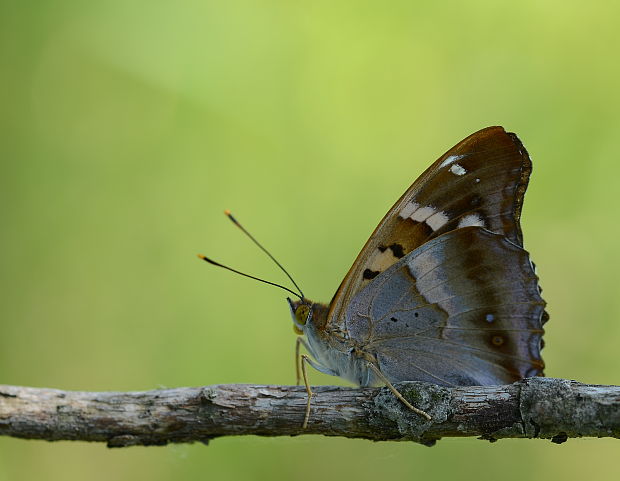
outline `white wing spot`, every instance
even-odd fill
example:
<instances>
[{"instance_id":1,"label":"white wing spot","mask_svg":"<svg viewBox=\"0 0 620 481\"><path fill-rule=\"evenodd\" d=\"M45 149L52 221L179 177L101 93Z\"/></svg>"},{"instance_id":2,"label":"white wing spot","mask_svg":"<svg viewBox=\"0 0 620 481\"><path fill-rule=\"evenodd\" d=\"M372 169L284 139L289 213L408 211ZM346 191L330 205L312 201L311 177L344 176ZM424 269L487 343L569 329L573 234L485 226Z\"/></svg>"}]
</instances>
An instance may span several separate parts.
<instances>
[{"instance_id":1,"label":"white wing spot","mask_svg":"<svg viewBox=\"0 0 620 481\"><path fill-rule=\"evenodd\" d=\"M422 222L428 218L435 213L435 209L430 206L426 206L419 208L410 215L410 218L415 221Z\"/></svg>"},{"instance_id":2,"label":"white wing spot","mask_svg":"<svg viewBox=\"0 0 620 481\"><path fill-rule=\"evenodd\" d=\"M438 212L433 206L425 206L421 207L418 203L411 201L406 204L400 211L399 216L404 219L410 219L417 222L426 222L434 231L440 228L447 223L449 219L446 213L440 211Z\"/></svg>"},{"instance_id":3,"label":"white wing spot","mask_svg":"<svg viewBox=\"0 0 620 481\"><path fill-rule=\"evenodd\" d=\"M475 180L476 183L479 183L481 181L479 180L481 179L477 178Z\"/></svg>"},{"instance_id":4,"label":"white wing spot","mask_svg":"<svg viewBox=\"0 0 620 481\"><path fill-rule=\"evenodd\" d=\"M495 319L494 315L492 314L487 314L485 318L486 321L490 323L494 321Z\"/></svg>"},{"instance_id":5,"label":"white wing spot","mask_svg":"<svg viewBox=\"0 0 620 481\"><path fill-rule=\"evenodd\" d=\"M400 212L398 216L404 219L405 219L411 216L411 214L419 208L419 204L418 204L414 202L408 202Z\"/></svg>"},{"instance_id":6,"label":"white wing spot","mask_svg":"<svg viewBox=\"0 0 620 481\"><path fill-rule=\"evenodd\" d=\"M439 168L442 168L467 156L467 154L464 154L460 155L452 155L448 157L440 164Z\"/></svg>"},{"instance_id":7,"label":"white wing spot","mask_svg":"<svg viewBox=\"0 0 620 481\"><path fill-rule=\"evenodd\" d=\"M460 219L458 226L458 228L473 226L485 227L483 219L477 214L469 214Z\"/></svg>"},{"instance_id":8,"label":"white wing spot","mask_svg":"<svg viewBox=\"0 0 620 481\"><path fill-rule=\"evenodd\" d=\"M396 260L392 250L389 248L382 252L378 252L372 260L372 264L369 267L371 271L375 271L382 272L392 265Z\"/></svg>"},{"instance_id":9,"label":"white wing spot","mask_svg":"<svg viewBox=\"0 0 620 481\"><path fill-rule=\"evenodd\" d=\"M449 217L443 212L437 212L432 215L425 220L426 224L430 226L433 231L437 230L443 226L449 221Z\"/></svg>"},{"instance_id":10,"label":"white wing spot","mask_svg":"<svg viewBox=\"0 0 620 481\"><path fill-rule=\"evenodd\" d=\"M467 173L467 170L460 165L456 163L452 165L449 170L454 174L458 176L461 176Z\"/></svg>"}]
</instances>

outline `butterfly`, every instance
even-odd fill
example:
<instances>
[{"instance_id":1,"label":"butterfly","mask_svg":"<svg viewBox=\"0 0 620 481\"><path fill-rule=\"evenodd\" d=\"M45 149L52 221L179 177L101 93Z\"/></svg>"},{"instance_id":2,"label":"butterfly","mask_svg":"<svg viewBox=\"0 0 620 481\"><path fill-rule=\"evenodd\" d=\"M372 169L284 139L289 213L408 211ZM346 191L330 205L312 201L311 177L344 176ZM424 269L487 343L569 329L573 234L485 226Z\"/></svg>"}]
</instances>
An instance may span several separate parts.
<instances>
[{"instance_id":1,"label":"butterfly","mask_svg":"<svg viewBox=\"0 0 620 481\"><path fill-rule=\"evenodd\" d=\"M410 405L392 385L402 381L423 381L445 386L488 385L507 384L523 378L543 375L544 364L541 357L543 325L548 319L534 266L525 250L519 221L524 197L532 167L528 154L516 135L497 126L483 129L467 137L434 162L407 190L387 213L365 244L329 304L313 302L303 297L296 301L288 300L298 339L298 382L300 361L308 394L304 428L309 420L311 391L305 369L306 363L321 372L344 378L362 387L385 385L410 408L429 419L427 414ZM299 355L300 344L310 355Z\"/></svg>"},{"instance_id":2,"label":"butterfly","mask_svg":"<svg viewBox=\"0 0 620 481\"><path fill-rule=\"evenodd\" d=\"M385 385L410 409L430 420L428 414L410 404L392 384L404 381L423 381L445 386L494 385L511 383L523 378L543 375L544 364L541 357L543 325L548 319L534 267L524 246L519 220L532 165L528 153L516 135L496 126L483 129L467 137L434 162L406 191L383 218L362 249L329 304L314 302L305 297L291 276L251 234L227 211L228 217L285 272L299 292L243 273L200 255L203 260L234 272L281 288L297 296L300 300L288 300L297 338L296 351L298 385L302 374L308 395L303 427L308 425L313 393L308 382L306 364L326 374L342 377L362 387ZM299 354L302 345L309 354Z\"/></svg>"}]
</instances>

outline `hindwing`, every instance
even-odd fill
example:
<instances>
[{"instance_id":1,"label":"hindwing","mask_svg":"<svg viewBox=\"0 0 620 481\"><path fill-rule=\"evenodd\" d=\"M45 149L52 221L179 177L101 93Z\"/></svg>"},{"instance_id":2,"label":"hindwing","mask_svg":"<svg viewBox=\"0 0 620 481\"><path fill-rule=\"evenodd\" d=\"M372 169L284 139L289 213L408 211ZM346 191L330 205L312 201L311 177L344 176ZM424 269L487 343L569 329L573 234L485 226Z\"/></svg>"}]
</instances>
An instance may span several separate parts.
<instances>
[{"instance_id":1,"label":"hindwing","mask_svg":"<svg viewBox=\"0 0 620 481\"><path fill-rule=\"evenodd\" d=\"M522 378L541 375L544 365L540 355L544 306L534 271L527 252L505 237L479 227L466 227L451 231L433 239L400 260L378 276L352 300L347 309L344 323L350 339L358 347L376 358L379 369L390 381L419 380L444 385L486 385L510 383Z\"/></svg>"}]
</instances>

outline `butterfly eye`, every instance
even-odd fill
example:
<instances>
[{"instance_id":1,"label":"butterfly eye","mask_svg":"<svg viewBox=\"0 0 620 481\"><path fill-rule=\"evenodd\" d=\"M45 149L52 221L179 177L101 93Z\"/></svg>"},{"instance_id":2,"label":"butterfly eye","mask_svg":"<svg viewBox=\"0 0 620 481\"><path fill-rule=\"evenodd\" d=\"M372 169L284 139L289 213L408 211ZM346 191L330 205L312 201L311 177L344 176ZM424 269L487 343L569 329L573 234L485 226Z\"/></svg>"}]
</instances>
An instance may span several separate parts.
<instances>
[{"instance_id":1,"label":"butterfly eye","mask_svg":"<svg viewBox=\"0 0 620 481\"><path fill-rule=\"evenodd\" d=\"M308 305L302 304L297 307L297 308L295 312L295 316L298 323L302 325L305 325L308 319L310 312L310 308Z\"/></svg>"}]
</instances>

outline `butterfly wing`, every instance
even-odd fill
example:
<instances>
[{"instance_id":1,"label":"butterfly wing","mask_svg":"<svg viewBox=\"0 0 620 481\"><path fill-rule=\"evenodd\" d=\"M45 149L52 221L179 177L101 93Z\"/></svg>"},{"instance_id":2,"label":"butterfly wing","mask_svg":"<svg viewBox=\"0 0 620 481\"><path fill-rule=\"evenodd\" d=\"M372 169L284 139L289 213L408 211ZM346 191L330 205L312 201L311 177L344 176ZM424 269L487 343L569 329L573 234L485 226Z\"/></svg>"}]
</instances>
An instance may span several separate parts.
<instances>
[{"instance_id":1,"label":"butterfly wing","mask_svg":"<svg viewBox=\"0 0 620 481\"><path fill-rule=\"evenodd\" d=\"M349 301L373 279L407 254L431 239L459 227L477 225L504 236L518 246L522 246L522 236L519 223L521 208L531 169L531 162L525 149L515 134L508 133L501 127L490 127L472 134L447 152L428 168L410 187L388 212L370 237L342 282L330 304L327 323L340 322Z\"/></svg>"},{"instance_id":2,"label":"butterfly wing","mask_svg":"<svg viewBox=\"0 0 620 481\"><path fill-rule=\"evenodd\" d=\"M510 383L522 378L541 375L544 367L540 354L544 305L534 271L527 252L504 237L479 227L464 227L437 237L403 258L379 276L352 300L345 315L345 325L352 341L377 359L379 369L390 381L419 380L444 385L486 385Z\"/></svg>"}]
</instances>

